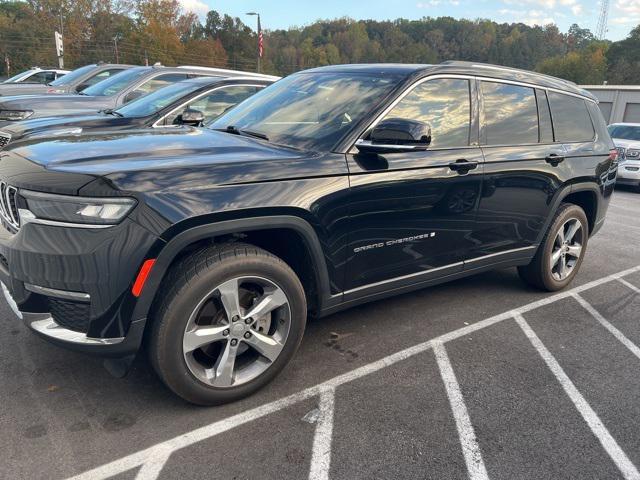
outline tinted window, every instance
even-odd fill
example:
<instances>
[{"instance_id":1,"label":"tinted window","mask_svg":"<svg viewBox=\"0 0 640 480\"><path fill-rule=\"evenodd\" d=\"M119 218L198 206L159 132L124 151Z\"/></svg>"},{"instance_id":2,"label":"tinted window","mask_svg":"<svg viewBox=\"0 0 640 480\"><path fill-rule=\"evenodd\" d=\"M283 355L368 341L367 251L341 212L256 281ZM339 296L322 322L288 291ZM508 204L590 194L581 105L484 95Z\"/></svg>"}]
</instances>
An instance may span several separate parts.
<instances>
[{"instance_id":1,"label":"tinted window","mask_svg":"<svg viewBox=\"0 0 640 480\"><path fill-rule=\"evenodd\" d=\"M92 96L111 96L120 92L139 78L148 73L148 68L144 67L137 68L133 68L112 76L84 90L83 93Z\"/></svg>"},{"instance_id":2,"label":"tinted window","mask_svg":"<svg viewBox=\"0 0 640 480\"><path fill-rule=\"evenodd\" d=\"M212 123L211 128L222 129L231 126L265 134L272 142L315 151L329 151L382 101L402 78L393 74L377 75L331 72L292 74L257 93Z\"/></svg>"},{"instance_id":3,"label":"tinted window","mask_svg":"<svg viewBox=\"0 0 640 480\"><path fill-rule=\"evenodd\" d=\"M539 138L540 143L553 143L554 139L553 134L551 115L546 93L544 90L536 89L536 97L538 106L538 110L540 133L539 131L540 139Z\"/></svg>"},{"instance_id":4,"label":"tinted window","mask_svg":"<svg viewBox=\"0 0 640 480\"><path fill-rule=\"evenodd\" d=\"M640 141L640 126L614 125L608 127L609 133L612 138L623 139L627 140Z\"/></svg>"},{"instance_id":5,"label":"tinted window","mask_svg":"<svg viewBox=\"0 0 640 480\"><path fill-rule=\"evenodd\" d=\"M173 83L182 81L187 79L189 75L185 74L172 73L174 74L170 74L160 75L155 77L147 81L133 91L140 95L145 95Z\"/></svg>"},{"instance_id":6,"label":"tinted window","mask_svg":"<svg viewBox=\"0 0 640 480\"><path fill-rule=\"evenodd\" d=\"M232 108L261 89L253 86L247 86L238 85L234 86L229 86L220 88L204 96L192 101L179 111L174 112L166 118L165 124L169 125L173 123L182 110L189 108L200 111L205 115L205 122L214 120L226 111Z\"/></svg>"},{"instance_id":7,"label":"tinted window","mask_svg":"<svg viewBox=\"0 0 640 480\"><path fill-rule=\"evenodd\" d=\"M40 71L29 77L24 81L31 83L37 83L46 84L52 82L55 78L55 72L48 72Z\"/></svg>"},{"instance_id":8,"label":"tinted window","mask_svg":"<svg viewBox=\"0 0 640 480\"><path fill-rule=\"evenodd\" d=\"M636 103L628 103L625 108L625 111L623 121L631 123L640 123L640 104Z\"/></svg>"},{"instance_id":9,"label":"tinted window","mask_svg":"<svg viewBox=\"0 0 640 480\"><path fill-rule=\"evenodd\" d=\"M471 118L470 92L468 80L454 79L437 79L420 84L401 100L389 113L385 118L397 118L421 121L431 125L432 133L431 147L460 147L469 145L469 138Z\"/></svg>"},{"instance_id":10,"label":"tinted window","mask_svg":"<svg viewBox=\"0 0 640 480\"><path fill-rule=\"evenodd\" d=\"M553 120L556 141L563 142L583 142L590 141L594 138L595 132L587 107L584 100L580 98L549 91L549 99Z\"/></svg>"},{"instance_id":11,"label":"tinted window","mask_svg":"<svg viewBox=\"0 0 640 480\"><path fill-rule=\"evenodd\" d=\"M81 78L92 70L97 67L94 65L88 65L77 69L67 74L63 77L59 78L52 83L53 86L64 86L75 83L79 78Z\"/></svg>"},{"instance_id":12,"label":"tinted window","mask_svg":"<svg viewBox=\"0 0 640 480\"><path fill-rule=\"evenodd\" d=\"M108 70L104 70L93 76L87 79L83 83L84 88L98 83L119 73L125 69L110 69Z\"/></svg>"},{"instance_id":13,"label":"tinted window","mask_svg":"<svg viewBox=\"0 0 640 480\"><path fill-rule=\"evenodd\" d=\"M126 117L141 117L151 115L177 101L202 87L200 83L186 82L179 82L160 89L155 92L133 101L118 109L117 111Z\"/></svg>"},{"instance_id":14,"label":"tinted window","mask_svg":"<svg viewBox=\"0 0 640 480\"><path fill-rule=\"evenodd\" d=\"M537 103L535 94L532 88L513 85L489 82L482 82L481 86L484 104L484 140L487 145L511 145L539 143Z\"/></svg>"},{"instance_id":15,"label":"tinted window","mask_svg":"<svg viewBox=\"0 0 640 480\"><path fill-rule=\"evenodd\" d=\"M612 109L613 103L611 102L600 102L599 105L598 105L606 122L609 122L610 120Z\"/></svg>"}]
</instances>

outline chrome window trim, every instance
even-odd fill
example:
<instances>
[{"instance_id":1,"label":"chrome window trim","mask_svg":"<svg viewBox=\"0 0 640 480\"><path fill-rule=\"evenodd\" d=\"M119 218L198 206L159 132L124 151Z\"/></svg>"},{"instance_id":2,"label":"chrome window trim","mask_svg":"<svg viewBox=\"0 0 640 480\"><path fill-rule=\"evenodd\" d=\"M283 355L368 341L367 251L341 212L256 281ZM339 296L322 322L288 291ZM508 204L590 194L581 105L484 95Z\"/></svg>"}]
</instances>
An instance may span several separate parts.
<instances>
[{"instance_id":1,"label":"chrome window trim","mask_svg":"<svg viewBox=\"0 0 640 480\"><path fill-rule=\"evenodd\" d=\"M167 117L171 115L175 112L183 108L188 104L201 98L217 90L226 88L239 86L250 87L265 88L267 85L251 84L235 84L231 85L224 85L215 87L202 93L191 99L186 101L169 112L152 124L151 128L174 128L178 125L159 125L160 122L164 121Z\"/></svg>"},{"instance_id":2,"label":"chrome window trim","mask_svg":"<svg viewBox=\"0 0 640 480\"><path fill-rule=\"evenodd\" d=\"M542 90L546 92L553 92L579 98L597 105L597 101L585 96L555 88L518 81L497 78L489 76L477 75L455 74L436 74L421 78L408 87L380 114L366 127L360 133L357 140L346 150L351 153L359 139L363 141L362 136L373 128L401 101L418 86L428 81L436 79L446 79L450 78L457 79L463 79L479 81L485 81L515 85L525 87ZM587 143L585 142L557 142L554 135L554 144L573 143ZM538 143L534 145L548 145L548 143L542 144ZM476 147L480 145L468 145L471 147ZM437 148L428 150L434 152ZM594 135L594 139L589 141L595 141L596 137ZM489 145L492 146L501 146L499 145ZM473 97L471 100L473 106Z\"/></svg>"}]
</instances>

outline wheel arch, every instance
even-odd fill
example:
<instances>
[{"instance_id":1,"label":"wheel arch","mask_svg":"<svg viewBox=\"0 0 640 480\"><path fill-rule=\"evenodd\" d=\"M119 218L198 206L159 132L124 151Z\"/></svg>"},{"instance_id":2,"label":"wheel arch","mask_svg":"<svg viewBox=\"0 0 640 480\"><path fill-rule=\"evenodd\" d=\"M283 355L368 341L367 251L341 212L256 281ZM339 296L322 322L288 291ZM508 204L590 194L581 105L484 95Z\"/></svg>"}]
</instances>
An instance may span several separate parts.
<instances>
[{"instance_id":1,"label":"wheel arch","mask_svg":"<svg viewBox=\"0 0 640 480\"><path fill-rule=\"evenodd\" d=\"M317 234L309 222L299 217L290 215L270 215L214 222L196 226L185 230L177 234L164 244L156 249L155 263L142 292L135 305L132 320L148 317L162 283L170 268L179 257L192 246L198 243L239 234L248 235L247 241L251 243L252 238L257 238L256 233L279 232L289 232L294 233L304 245L306 254L310 256L310 262L306 264L311 268L314 285L316 289L314 301L319 312L331 296L329 276L323 249ZM264 248L264 243L257 241L257 246Z\"/></svg>"}]
</instances>

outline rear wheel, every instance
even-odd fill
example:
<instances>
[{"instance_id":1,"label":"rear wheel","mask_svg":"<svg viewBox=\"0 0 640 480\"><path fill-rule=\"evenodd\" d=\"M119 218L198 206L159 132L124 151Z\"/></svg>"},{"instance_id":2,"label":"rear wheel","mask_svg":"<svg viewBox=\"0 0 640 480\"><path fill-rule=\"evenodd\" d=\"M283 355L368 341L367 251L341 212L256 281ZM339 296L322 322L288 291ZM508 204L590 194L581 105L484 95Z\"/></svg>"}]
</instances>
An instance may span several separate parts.
<instances>
[{"instance_id":1,"label":"rear wheel","mask_svg":"<svg viewBox=\"0 0 640 480\"><path fill-rule=\"evenodd\" d=\"M255 246L240 244L204 248L183 260L174 267L160 295L163 301L154 319L150 341L150 357L156 371L169 388L189 402L204 405L213 405L236 400L252 393L273 379L292 357L300 343L306 323L306 303L303 287L291 268L275 256Z\"/></svg>"},{"instance_id":2,"label":"rear wheel","mask_svg":"<svg viewBox=\"0 0 640 480\"><path fill-rule=\"evenodd\" d=\"M556 291L565 288L575 277L582 263L587 248L589 230L587 218L582 208L573 204L562 204L559 209L550 227L533 260L529 265L517 268L521 278L530 284L538 288L549 291Z\"/></svg>"}]
</instances>

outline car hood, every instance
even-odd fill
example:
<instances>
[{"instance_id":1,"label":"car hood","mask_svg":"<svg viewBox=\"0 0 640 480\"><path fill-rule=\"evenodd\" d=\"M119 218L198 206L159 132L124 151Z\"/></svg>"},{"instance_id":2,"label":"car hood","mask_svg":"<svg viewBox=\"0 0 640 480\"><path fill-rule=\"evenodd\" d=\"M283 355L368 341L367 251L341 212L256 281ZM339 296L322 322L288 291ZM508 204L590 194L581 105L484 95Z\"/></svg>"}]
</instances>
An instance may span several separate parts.
<instances>
[{"instance_id":1,"label":"car hood","mask_svg":"<svg viewBox=\"0 0 640 480\"><path fill-rule=\"evenodd\" d=\"M130 124L132 119L128 119L104 114L97 114L93 115L78 115L51 117L44 117L9 123L0 127L0 133L10 134L12 143L25 137L31 137L37 135L39 138L47 136L55 137L69 135L76 135L87 129L106 128Z\"/></svg>"},{"instance_id":2,"label":"car hood","mask_svg":"<svg viewBox=\"0 0 640 480\"><path fill-rule=\"evenodd\" d=\"M113 97L97 97L75 94L61 94L57 95L23 95L0 98L0 110L33 110L35 114L41 117L46 114L56 115L63 114L73 114L79 112L96 112L102 109L111 107L114 102Z\"/></svg>"},{"instance_id":3,"label":"car hood","mask_svg":"<svg viewBox=\"0 0 640 480\"><path fill-rule=\"evenodd\" d=\"M182 127L169 127L94 133L60 137L44 141L27 139L6 149L0 153L12 158L18 157L43 167L49 171L106 177L117 188L130 191L199 188L205 185L224 185L336 174L343 171L344 157L342 162L321 162L316 159L321 155L272 144L265 141L202 128Z\"/></svg>"},{"instance_id":4,"label":"car hood","mask_svg":"<svg viewBox=\"0 0 640 480\"><path fill-rule=\"evenodd\" d=\"M56 87L52 87L47 85L39 84L0 84L0 96L26 95L37 94L51 93L55 93Z\"/></svg>"}]
</instances>

